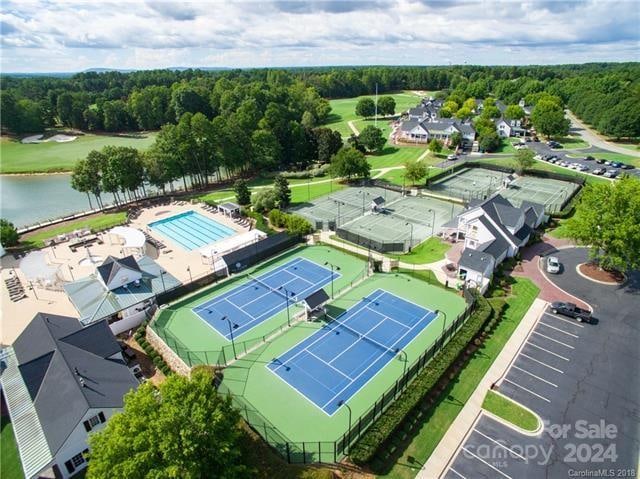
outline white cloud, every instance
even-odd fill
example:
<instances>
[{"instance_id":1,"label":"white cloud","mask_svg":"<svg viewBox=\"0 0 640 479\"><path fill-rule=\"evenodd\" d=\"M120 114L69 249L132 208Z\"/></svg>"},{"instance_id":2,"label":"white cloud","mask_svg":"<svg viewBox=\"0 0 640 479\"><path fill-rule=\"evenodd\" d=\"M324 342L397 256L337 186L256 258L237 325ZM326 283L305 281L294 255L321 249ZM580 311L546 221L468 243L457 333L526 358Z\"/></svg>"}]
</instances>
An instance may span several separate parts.
<instances>
[{"instance_id":1,"label":"white cloud","mask_svg":"<svg viewBox=\"0 0 640 479\"><path fill-rule=\"evenodd\" d=\"M488 64L511 63L542 63L638 60L640 9L635 1L532 1L526 2L477 0L464 2L404 0L376 1L350 0L337 1L207 2L128 1L90 2L65 0L56 2L38 1L3 1L0 16L3 71L46 71L79 70L90 67L149 68L176 66L225 66L236 67L345 64L404 64L471 63Z\"/></svg>"}]
</instances>

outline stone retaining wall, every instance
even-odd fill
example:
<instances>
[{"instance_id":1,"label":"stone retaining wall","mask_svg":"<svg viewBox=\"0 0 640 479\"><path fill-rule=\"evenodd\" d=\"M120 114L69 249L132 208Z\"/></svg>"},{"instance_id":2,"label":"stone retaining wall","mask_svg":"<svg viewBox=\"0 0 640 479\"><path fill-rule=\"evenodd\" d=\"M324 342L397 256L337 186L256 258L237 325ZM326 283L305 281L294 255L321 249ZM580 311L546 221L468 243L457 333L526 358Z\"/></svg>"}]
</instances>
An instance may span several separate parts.
<instances>
[{"instance_id":1,"label":"stone retaining wall","mask_svg":"<svg viewBox=\"0 0 640 479\"><path fill-rule=\"evenodd\" d=\"M146 338L148 342L158 353L172 370L177 373L187 377L190 375L191 369L158 335L150 326L147 326L146 331Z\"/></svg>"}]
</instances>

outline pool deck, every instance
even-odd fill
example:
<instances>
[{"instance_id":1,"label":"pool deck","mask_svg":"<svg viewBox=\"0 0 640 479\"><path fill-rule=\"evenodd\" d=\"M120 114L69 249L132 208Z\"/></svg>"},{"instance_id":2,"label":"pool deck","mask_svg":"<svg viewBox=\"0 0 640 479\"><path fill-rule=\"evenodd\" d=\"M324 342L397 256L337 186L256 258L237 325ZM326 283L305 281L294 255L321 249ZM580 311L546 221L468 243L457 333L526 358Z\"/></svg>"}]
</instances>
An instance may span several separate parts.
<instances>
[{"instance_id":1,"label":"pool deck","mask_svg":"<svg viewBox=\"0 0 640 479\"><path fill-rule=\"evenodd\" d=\"M0 315L0 345L10 345L29 323L35 314L41 312L78 317L78 313L63 291L48 290L36 285L35 293L29 290L29 284L24 274L19 267L19 260L15 260L12 255L6 255L0 259L1 272L0 291L1 308ZM238 234L248 231L221 214L213 214L203 209L201 204L189 204L185 202L145 208L137 218L128 225L146 232L166 245L157 258L148 254L157 263L182 282L188 282L190 278L188 268L194 278L210 272L210 266L203 263L198 250L187 251L147 227L148 223L191 210L231 228ZM93 264L83 265L79 262L87 257L86 251L80 247L75 253L71 251L67 242L57 245L54 251L51 247L44 248L47 263L60 265L59 274L67 281L72 281L71 273L76 280L88 276L96 270ZM111 244L110 238L115 238L105 232L98 235L103 241L102 245L94 243L90 248L90 256L98 256L103 259L110 255L118 257L122 256L120 244ZM16 302L11 301L3 279L10 276L12 269L20 279L28 297ZM69 270L69 266L73 266L73 273Z\"/></svg>"}]
</instances>

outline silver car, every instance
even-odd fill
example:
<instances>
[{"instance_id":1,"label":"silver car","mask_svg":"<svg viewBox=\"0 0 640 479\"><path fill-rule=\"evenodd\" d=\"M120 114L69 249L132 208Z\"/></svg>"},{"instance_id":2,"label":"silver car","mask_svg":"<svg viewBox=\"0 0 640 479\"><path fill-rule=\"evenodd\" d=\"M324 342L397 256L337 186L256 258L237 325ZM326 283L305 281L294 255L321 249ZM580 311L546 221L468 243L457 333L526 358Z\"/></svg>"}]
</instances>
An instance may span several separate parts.
<instances>
[{"instance_id":1,"label":"silver car","mask_svg":"<svg viewBox=\"0 0 640 479\"><path fill-rule=\"evenodd\" d=\"M547 258L546 267L547 272L551 274L558 274L560 271L561 265L557 257L551 256Z\"/></svg>"}]
</instances>

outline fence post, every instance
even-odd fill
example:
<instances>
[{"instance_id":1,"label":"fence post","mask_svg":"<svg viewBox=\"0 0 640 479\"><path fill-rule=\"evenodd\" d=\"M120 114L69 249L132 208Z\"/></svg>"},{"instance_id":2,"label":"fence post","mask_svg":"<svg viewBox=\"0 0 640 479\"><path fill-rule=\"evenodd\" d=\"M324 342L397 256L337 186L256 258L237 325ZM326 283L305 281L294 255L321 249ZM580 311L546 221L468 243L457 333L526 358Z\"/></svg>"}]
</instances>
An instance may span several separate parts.
<instances>
[{"instance_id":1,"label":"fence post","mask_svg":"<svg viewBox=\"0 0 640 479\"><path fill-rule=\"evenodd\" d=\"M303 463L306 464L306 452L305 443L303 440L302 444L303 456Z\"/></svg>"},{"instance_id":2,"label":"fence post","mask_svg":"<svg viewBox=\"0 0 640 479\"><path fill-rule=\"evenodd\" d=\"M290 453L290 449L289 442L287 442L285 443L286 447L287 461L289 463L291 463Z\"/></svg>"}]
</instances>

